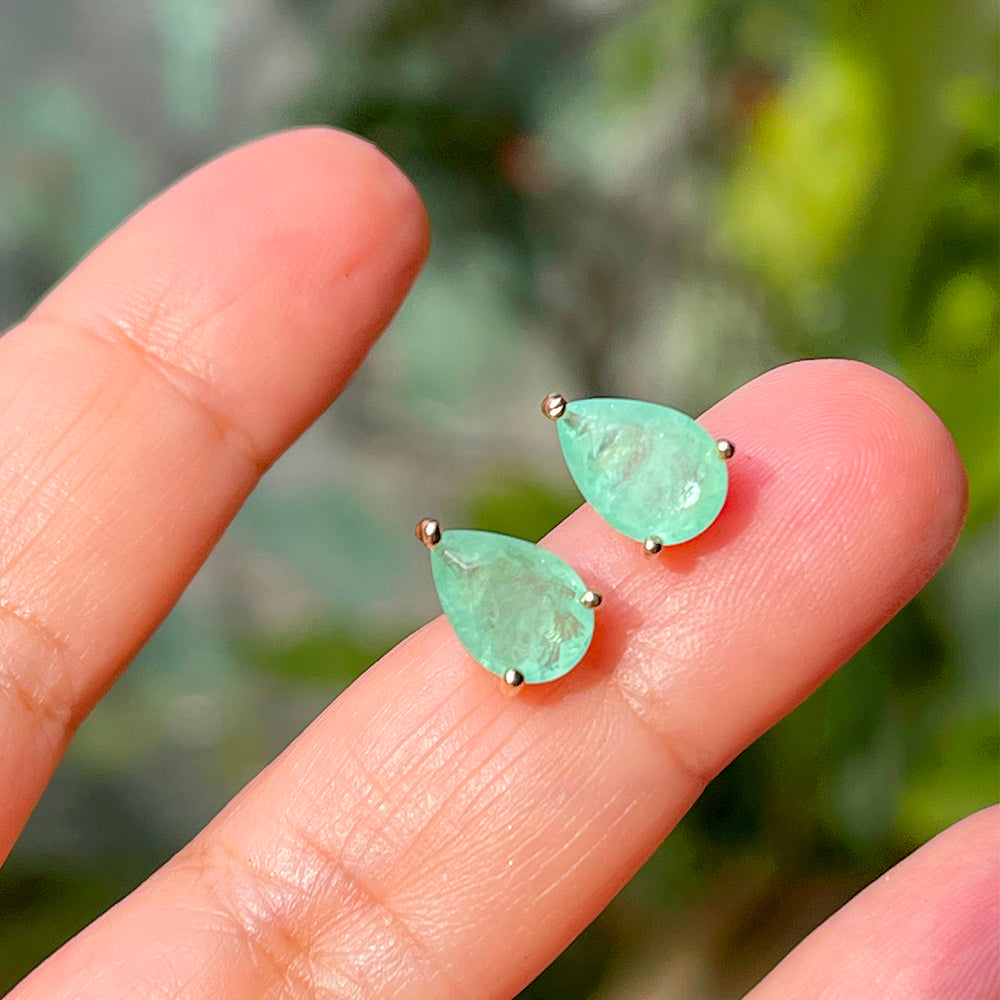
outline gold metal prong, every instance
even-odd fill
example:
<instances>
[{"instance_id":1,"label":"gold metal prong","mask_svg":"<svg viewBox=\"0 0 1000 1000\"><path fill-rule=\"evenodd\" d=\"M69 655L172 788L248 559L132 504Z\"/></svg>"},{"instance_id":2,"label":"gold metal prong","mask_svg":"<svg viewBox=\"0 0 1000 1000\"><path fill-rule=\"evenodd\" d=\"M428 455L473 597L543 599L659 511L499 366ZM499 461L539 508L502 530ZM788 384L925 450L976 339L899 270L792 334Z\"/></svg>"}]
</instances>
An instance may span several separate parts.
<instances>
[{"instance_id":1,"label":"gold metal prong","mask_svg":"<svg viewBox=\"0 0 1000 1000\"><path fill-rule=\"evenodd\" d=\"M656 555L662 550L663 546L662 540L655 536L648 536L643 543L643 549L646 555Z\"/></svg>"},{"instance_id":2,"label":"gold metal prong","mask_svg":"<svg viewBox=\"0 0 1000 1000\"><path fill-rule=\"evenodd\" d=\"M429 549L437 545L441 540L441 530L439 522L436 519L424 517L417 525L415 531L416 537Z\"/></svg>"},{"instance_id":3,"label":"gold metal prong","mask_svg":"<svg viewBox=\"0 0 1000 1000\"><path fill-rule=\"evenodd\" d=\"M730 441L726 439L718 439L716 445L720 456L727 461L733 457L735 453L735 445Z\"/></svg>"},{"instance_id":4,"label":"gold metal prong","mask_svg":"<svg viewBox=\"0 0 1000 1000\"><path fill-rule=\"evenodd\" d=\"M582 604L587 607L593 609L600 606L603 599L600 593L591 589L587 589L580 599Z\"/></svg>"},{"instance_id":5,"label":"gold metal prong","mask_svg":"<svg viewBox=\"0 0 1000 1000\"><path fill-rule=\"evenodd\" d=\"M541 408L543 414L551 420L555 421L562 417L565 412L567 404L566 398L560 394L556 393L551 393L544 398Z\"/></svg>"},{"instance_id":6,"label":"gold metal prong","mask_svg":"<svg viewBox=\"0 0 1000 1000\"><path fill-rule=\"evenodd\" d=\"M504 682L511 688L515 688L524 683L525 678L519 671L514 668L510 668L505 673L503 677Z\"/></svg>"}]
</instances>

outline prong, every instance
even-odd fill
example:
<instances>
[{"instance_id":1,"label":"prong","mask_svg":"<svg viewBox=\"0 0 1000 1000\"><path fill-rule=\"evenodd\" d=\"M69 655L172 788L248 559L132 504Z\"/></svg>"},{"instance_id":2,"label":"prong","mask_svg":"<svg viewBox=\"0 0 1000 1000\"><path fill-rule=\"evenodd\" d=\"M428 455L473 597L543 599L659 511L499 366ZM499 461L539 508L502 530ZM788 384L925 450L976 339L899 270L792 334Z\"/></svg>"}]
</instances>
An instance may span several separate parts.
<instances>
[{"instance_id":1,"label":"prong","mask_svg":"<svg viewBox=\"0 0 1000 1000\"><path fill-rule=\"evenodd\" d=\"M436 519L424 517L417 525L415 531L416 537L429 549L437 545L441 540L441 530L439 522Z\"/></svg>"},{"instance_id":2,"label":"prong","mask_svg":"<svg viewBox=\"0 0 1000 1000\"><path fill-rule=\"evenodd\" d=\"M643 549L646 555L652 556L657 554L662 550L663 546L661 539L655 536L648 536L643 543Z\"/></svg>"},{"instance_id":3,"label":"prong","mask_svg":"<svg viewBox=\"0 0 1000 1000\"><path fill-rule=\"evenodd\" d=\"M594 609L600 606L603 599L601 594L595 590L587 589L580 599L582 604L589 608Z\"/></svg>"},{"instance_id":4,"label":"prong","mask_svg":"<svg viewBox=\"0 0 1000 1000\"><path fill-rule=\"evenodd\" d=\"M567 404L566 398L560 394L556 393L551 393L543 400L541 408L544 415L551 420L555 421L562 417L565 412Z\"/></svg>"},{"instance_id":5,"label":"prong","mask_svg":"<svg viewBox=\"0 0 1000 1000\"><path fill-rule=\"evenodd\" d=\"M517 670L513 668L509 668L505 673L503 677L504 682L511 688L516 688L523 684L525 679L523 675Z\"/></svg>"},{"instance_id":6,"label":"prong","mask_svg":"<svg viewBox=\"0 0 1000 1000\"><path fill-rule=\"evenodd\" d=\"M719 439L716 443L717 448L720 455L723 459L727 461L733 457L735 453L735 445L730 441L726 439Z\"/></svg>"}]
</instances>

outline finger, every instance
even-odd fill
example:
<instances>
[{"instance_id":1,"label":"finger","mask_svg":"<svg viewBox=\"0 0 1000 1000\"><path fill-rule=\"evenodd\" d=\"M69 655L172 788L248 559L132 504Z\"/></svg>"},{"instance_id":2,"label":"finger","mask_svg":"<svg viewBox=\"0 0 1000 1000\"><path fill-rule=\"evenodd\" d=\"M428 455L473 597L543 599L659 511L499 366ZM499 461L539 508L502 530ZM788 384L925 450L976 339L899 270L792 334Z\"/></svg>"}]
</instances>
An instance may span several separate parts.
<instances>
[{"instance_id":1,"label":"finger","mask_svg":"<svg viewBox=\"0 0 1000 1000\"><path fill-rule=\"evenodd\" d=\"M747 1000L812 1000L879 1000L896 996L910 1000L995 1000L1000 992L1000 812L996 807L978 813L944 832L862 892L814 932L747 996Z\"/></svg>"},{"instance_id":2,"label":"finger","mask_svg":"<svg viewBox=\"0 0 1000 1000\"><path fill-rule=\"evenodd\" d=\"M859 364L820 361L778 369L721 402L703 420L711 431L737 441L730 498L718 522L698 540L650 561L584 507L546 540L605 595L593 650L564 680L509 695L462 650L446 622L438 619L397 648L358 681L179 856L15 991L14 998L207 997L223 982L229 995L507 998L532 978L590 921L643 862L716 772L767 726L803 698L907 600L936 569L955 540L964 507L964 477L949 435L921 401L894 379Z\"/></svg>"},{"instance_id":3,"label":"finger","mask_svg":"<svg viewBox=\"0 0 1000 1000\"><path fill-rule=\"evenodd\" d=\"M0 775L5 814L0 820L0 860L5 855L65 747L73 729L172 605L263 470L331 401L401 301L426 248L426 219L412 186L374 148L353 136L317 129L279 135L237 150L188 177L139 212L50 293L30 317L0 340Z\"/></svg>"}]
</instances>

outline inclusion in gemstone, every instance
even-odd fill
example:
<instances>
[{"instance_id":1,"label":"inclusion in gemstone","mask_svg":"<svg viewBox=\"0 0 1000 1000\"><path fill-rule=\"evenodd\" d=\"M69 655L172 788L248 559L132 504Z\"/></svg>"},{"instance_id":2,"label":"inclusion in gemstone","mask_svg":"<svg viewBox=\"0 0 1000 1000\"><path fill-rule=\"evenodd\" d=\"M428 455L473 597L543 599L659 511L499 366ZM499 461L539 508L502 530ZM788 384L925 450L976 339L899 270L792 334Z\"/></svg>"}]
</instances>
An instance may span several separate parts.
<instances>
[{"instance_id":1,"label":"inclusion in gemstone","mask_svg":"<svg viewBox=\"0 0 1000 1000\"><path fill-rule=\"evenodd\" d=\"M590 644L594 628L594 608L600 601L599 595L588 590L577 573L557 555L521 539L483 531L465 530L440 531L433 521L433 533L425 529L426 519L417 530L430 551L433 578L444 613L464 647L483 667L513 684L549 682L565 674L580 661Z\"/></svg>"},{"instance_id":2,"label":"inclusion in gemstone","mask_svg":"<svg viewBox=\"0 0 1000 1000\"><path fill-rule=\"evenodd\" d=\"M650 541L649 551L656 551L656 543L675 546L700 534L716 519L724 504L729 484L723 443L731 456L731 444L718 442L692 418L676 410L649 402L610 398L590 398L564 404L557 419L559 439L569 471L582 494L600 516L620 532L638 541Z\"/></svg>"}]
</instances>

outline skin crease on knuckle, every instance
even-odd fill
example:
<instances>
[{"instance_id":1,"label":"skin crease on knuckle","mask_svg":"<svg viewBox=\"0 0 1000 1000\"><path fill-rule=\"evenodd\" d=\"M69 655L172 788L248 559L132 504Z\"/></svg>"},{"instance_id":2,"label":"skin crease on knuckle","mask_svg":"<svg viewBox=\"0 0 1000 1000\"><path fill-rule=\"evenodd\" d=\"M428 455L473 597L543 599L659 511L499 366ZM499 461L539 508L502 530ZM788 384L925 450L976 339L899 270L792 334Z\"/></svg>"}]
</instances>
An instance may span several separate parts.
<instances>
[{"instance_id":1,"label":"skin crease on knuckle","mask_svg":"<svg viewBox=\"0 0 1000 1000\"><path fill-rule=\"evenodd\" d=\"M190 879L190 898L199 904L186 903L195 921L205 932L218 933L220 924L235 949L219 963L239 967L245 995L297 1000L350 997L359 1000L407 996L407 983L421 982L420 990L412 995L458 996L428 950L392 907L348 868L341 857L331 856L329 844L312 841L312 832L285 830L262 858L249 858L216 837L205 850L195 841L179 858L181 878ZM195 991L192 996L213 995Z\"/></svg>"}]
</instances>

